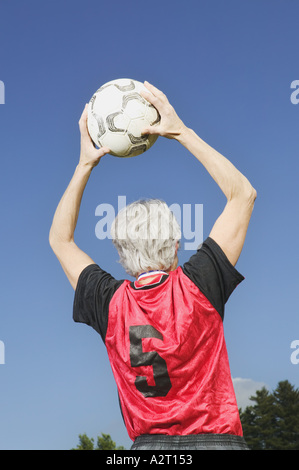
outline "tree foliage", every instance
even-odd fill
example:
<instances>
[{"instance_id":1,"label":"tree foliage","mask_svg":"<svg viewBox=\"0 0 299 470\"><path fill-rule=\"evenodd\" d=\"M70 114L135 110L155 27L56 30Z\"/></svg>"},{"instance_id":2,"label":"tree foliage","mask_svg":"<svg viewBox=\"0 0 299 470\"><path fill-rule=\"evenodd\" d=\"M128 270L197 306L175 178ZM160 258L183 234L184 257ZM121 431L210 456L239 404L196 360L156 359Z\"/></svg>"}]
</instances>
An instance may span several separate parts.
<instances>
[{"instance_id":1,"label":"tree foliage","mask_svg":"<svg viewBox=\"0 0 299 470\"><path fill-rule=\"evenodd\" d=\"M244 411L240 410L240 415L245 439L250 449L255 450L299 450L299 389L295 389L288 381L280 381L272 394L265 387L257 391L255 396L249 397L254 404L250 406L246 407ZM125 450L123 446L118 447L108 434L103 433L97 437L96 446L93 438L89 438L85 433L79 436L79 443L74 450Z\"/></svg>"},{"instance_id":2,"label":"tree foliage","mask_svg":"<svg viewBox=\"0 0 299 470\"><path fill-rule=\"evenodd\" d=\"M299 390L294 388L288 381L281 381L272 394L264 388L256 392L256 395L250 398L255 404L247 407L244 411L240 410L240 415L245 439L250 449L255 450L299 450Z\"/></svg>"},{"instance_id":3,"label":"tree foliage","mask_svg":"<svg viewBox=\"0 0 299 470\"><path fill-rule=\"evenodd\" d=\"M116 443L112 440L109 434L106 434L102 433L100 437L99 435L97 438L97 443L95 447L94 439L88 437L85 433L79 435L79 443L76 448L71 450L125 450L125 448L121 446L117 447L116 448Z\"/></svg>"}]
</instances>

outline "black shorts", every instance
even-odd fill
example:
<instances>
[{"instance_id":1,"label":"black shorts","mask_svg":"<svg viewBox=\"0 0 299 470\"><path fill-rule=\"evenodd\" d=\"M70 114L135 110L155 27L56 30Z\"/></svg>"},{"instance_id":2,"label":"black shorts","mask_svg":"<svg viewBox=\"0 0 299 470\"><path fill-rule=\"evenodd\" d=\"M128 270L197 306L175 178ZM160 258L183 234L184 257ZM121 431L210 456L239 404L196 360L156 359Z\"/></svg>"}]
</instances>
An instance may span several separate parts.
<instances>
[{"instance_id":1,"label":"black shorts","mask_svg":"<svg viewBox=\"0 0 299 470\"><path fill-rule=\"evenodd\" d=\"M169 450L167 451L176 450L249 450L244 438L239 436L224 434L203 434L195 435L173 436L155 434L157 435L142 435L137 437L130 450Z\"/></svg>"}]
</instances>

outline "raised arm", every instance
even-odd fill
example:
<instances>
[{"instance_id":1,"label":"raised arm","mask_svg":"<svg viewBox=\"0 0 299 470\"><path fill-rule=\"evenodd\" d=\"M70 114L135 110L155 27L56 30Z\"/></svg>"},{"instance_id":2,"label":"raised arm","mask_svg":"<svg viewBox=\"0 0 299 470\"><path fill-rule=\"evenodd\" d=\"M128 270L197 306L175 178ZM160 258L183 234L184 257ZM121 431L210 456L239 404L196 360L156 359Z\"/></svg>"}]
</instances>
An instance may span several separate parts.
<instances>
[{"instance_id":1,"label":"raised arm","mask_svg":"<svg viewBox=\"0 0 299 470\"><path fill-rule=\"evenodd\" d=\"M175 139L179 142L196 157L198 161L202 164L212 177L226 196L227 202L223 211L215 223L210 233L210 237L214 239L222 249L232 264L235 265L239 257L243 247L256 196L256 192L245 176L226 158L207 144L191 129L186 127L170 104L165 94L153 86L145 82L145 86L150 90L151 94L144 93L143 96L151 102L158 110L161 116L161 120L159 125L144 129L143 133L155 133L168 138Z\"/></svg>"},{"instance_id":2,"label":"raised arm","mask_svg":"<svg viewBox=\"0 0 299 470\"><path fill-rule=\"evenodd\" d=\"M59 203L54 216L49 236L49 242L72 286L75 290L77 284L78 278L82 270L90 264L93 264L93 260L76 245L74 241L74 234L76 226L83 194L85 188L93 168L98 164L102 156L110 151L105 146L97 150L94 146L87 131L87 107L85 107L79 122L79 126L81 134L81 144L80 159L73 176L68 186Z\"/></svg>"}]
</instances>

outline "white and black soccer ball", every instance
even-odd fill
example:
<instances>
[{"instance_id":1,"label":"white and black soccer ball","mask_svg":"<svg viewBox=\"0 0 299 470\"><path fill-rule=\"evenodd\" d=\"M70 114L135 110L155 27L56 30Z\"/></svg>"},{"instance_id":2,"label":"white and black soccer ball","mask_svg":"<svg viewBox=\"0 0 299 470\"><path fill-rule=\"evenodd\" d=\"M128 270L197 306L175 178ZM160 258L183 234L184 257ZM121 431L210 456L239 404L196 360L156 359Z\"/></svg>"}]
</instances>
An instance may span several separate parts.
<instances>
[{"instance_id":1,"label":"white and black soccer ball","mask_svg":"<svg viewBox=\"0 0 299 470\"><path fill-rule=\"evenodd\" d=\"M130 79L117 79L109 82L100 87L93 95L88 106L88 118L87 122L89 134L97 147L107 146L110 150L110 154L120 157L131 157L136 156L146 151L154 144L157 139L158 135L141 135L142 130L148 126L157 124L160 120L160 116L156 108L140 95L140 91L144 90L149 93L144 84L138 81Z\"/></svg>"}]
</instances>

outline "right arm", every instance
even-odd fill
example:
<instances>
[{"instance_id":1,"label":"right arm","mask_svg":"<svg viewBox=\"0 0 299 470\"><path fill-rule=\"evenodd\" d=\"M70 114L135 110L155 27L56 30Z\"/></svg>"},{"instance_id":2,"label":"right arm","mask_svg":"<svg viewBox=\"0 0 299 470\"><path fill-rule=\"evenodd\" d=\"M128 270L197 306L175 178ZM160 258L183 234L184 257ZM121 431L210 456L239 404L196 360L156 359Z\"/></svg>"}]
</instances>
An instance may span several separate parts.
<instances>
[{"instance_id":1,"label":"right arm","mask_svg":"<svg viewBox=\"0 0 299 470\"><path fill-rule=\"evenodd\" d=\"M143 133L156 134L172 139L176 139L180 143L196 157L198 161L202 164L220 188L226 197L227 201L224 210L215 223L210 233L210 237L214 239L224 252L231 263L235 265L239 257L243 247L256 196L256 192L245 176L226 158L206 143L191 129L187 128L177 115L174 109L170 104L166 96L159 90L150 84L144 83L152 94L143 94L158 110L161 116L160 124L144 129Z\"/></svg>"}]
</instances>

